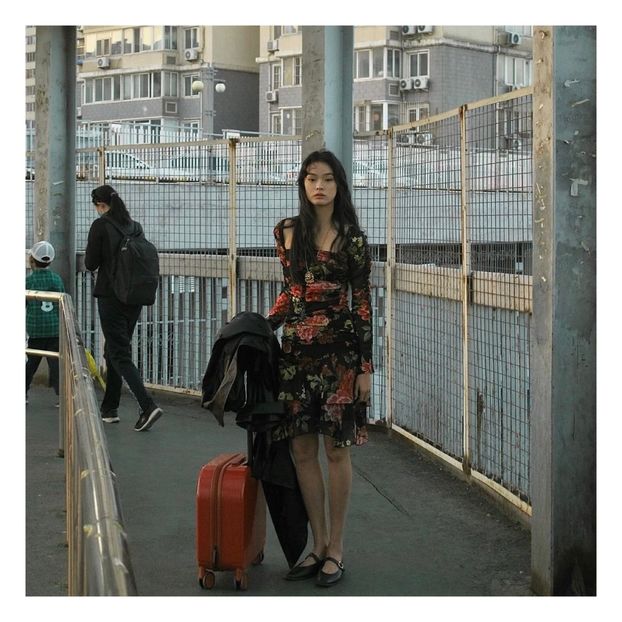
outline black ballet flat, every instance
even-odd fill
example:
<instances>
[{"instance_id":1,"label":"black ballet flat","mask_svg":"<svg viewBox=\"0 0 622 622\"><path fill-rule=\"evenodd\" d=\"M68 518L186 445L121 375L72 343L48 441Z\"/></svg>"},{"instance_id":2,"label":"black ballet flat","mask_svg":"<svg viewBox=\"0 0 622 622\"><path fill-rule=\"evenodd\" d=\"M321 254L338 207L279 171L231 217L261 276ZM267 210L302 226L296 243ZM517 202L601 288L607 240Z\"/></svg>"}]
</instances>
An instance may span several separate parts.
<instances>
[{"instance_id":1,"label":"black ballet flat","mask_svg":"<svg viewBox=\"0 0 622 622\"><path fill-rule=\"evenodd\" d=\"M284 579L292 581L307 579L317 575L318 571L324 562L318 556L311 552L297 565L290 569ZM315 559L315 563L310 565L302 566L300 565L309 558Z\"/></svg>"},{"instance_id":2,"label":"black ballet flat","mask_svg":"<svg viewBox=\"0 0 622 622\"><path fill-rule=\"evenodd\" d=\"M340 581L345 571L344 566L342 562L332 557L326 557L323 562L330 561L337 565L338 570L333 573L325 573L321 568L317 576L316 585L324 587L329 587L334 585Z\"/></svg>"}]
</instances>

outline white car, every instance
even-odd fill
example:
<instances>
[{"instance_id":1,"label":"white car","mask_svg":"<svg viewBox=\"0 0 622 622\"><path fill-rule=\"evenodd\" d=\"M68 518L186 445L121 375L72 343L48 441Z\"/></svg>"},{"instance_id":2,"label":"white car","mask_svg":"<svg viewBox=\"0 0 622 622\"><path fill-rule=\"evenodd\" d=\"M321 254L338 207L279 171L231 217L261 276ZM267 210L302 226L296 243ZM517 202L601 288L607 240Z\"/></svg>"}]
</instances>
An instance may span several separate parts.
<instances>
[{"instance_id":1,"label":"white car","mask_svg":"<svg viewBox=\"0 0 622 622\"><path fill-rule=\"evenodd\" d=\"M105 151L106 164L105 169L105 180L132 180L162 182L169 182L192 181L192 172L181 168L169 165L161 166L148 163L128 151ZM99 160L97 154L89 153L86 158L81 157L76 164L76 179L85 179L95 181L99 178Z\"/></svg>"}]
</instances>

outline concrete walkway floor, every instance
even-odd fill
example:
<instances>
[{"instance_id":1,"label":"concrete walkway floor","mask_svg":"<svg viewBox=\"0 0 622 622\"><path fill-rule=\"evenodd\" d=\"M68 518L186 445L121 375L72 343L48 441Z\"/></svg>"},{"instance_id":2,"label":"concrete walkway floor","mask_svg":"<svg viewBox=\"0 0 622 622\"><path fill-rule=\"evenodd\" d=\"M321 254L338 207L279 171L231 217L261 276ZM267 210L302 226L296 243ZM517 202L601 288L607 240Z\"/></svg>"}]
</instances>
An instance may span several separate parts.
<instances>
[{"instance_id":1,"label":"concrete walkway floor","mask_svg":"<svg viewBox=\"0 0 622 622\"><path fill-rule=\"evenodd\" d=\"M199 407L199 397L162 393L156 397L166 413L149 432L139 433L132 430L138 413L134 400L124 393L120 411L121 423L104 425L113 467L117 475L123 515L139 594L143 596L251 597L261 596L528 596L530 592L530 538L528 530L503 512L483 491L462 481L400 436L373 429L367 446L352 449L353 485L344 558L346 572L342 582L330 589L316 587L312 581L288 582L282 579L288 567L269 520L264 563L249 570L248 591L235 592L232 573L218 573L215 588L209 591L199 588L195 556L195 487L200 466L223 451L246 451L246 434L228 415L223 429L212 415ZM63 460L55 456L58 443L58 414L51 390L34 387L26 413L26 595L66 595L66 564Z\"/></svg>"}]
</instances>

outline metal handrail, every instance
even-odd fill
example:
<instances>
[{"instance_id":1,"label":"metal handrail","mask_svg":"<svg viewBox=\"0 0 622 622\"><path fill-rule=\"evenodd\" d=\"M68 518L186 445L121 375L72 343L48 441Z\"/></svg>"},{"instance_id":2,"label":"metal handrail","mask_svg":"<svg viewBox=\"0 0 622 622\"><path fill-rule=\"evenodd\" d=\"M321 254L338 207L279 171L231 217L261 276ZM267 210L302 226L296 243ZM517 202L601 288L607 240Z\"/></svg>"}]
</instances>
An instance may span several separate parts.
<instances>
[{"instance_id":1,"label":"metal handrail","mask_svg":"<svg viewBox=\"0 0 622 622\"><path fill-rule=\"evenodd\" d=\"M111 467L108 449L82 339L78 329L72 298L67 294L26 290L26 300L49 301L59 304L59 353L26 349L27 353L48 356L58 356L60 364L59 454L65 458L68 559L68 595L136 595L137 591L122 518L115 475Z\"/></svg>"}]
</instances>

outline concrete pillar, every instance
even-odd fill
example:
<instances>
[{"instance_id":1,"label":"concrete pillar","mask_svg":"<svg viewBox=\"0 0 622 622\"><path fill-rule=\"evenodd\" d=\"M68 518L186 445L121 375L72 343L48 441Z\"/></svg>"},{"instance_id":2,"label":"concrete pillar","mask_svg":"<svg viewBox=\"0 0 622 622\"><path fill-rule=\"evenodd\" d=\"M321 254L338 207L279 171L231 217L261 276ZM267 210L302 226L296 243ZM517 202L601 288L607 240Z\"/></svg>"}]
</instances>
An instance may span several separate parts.
<instances>
[{"instance_id":1,"label":"concrete pillar","mask_svg":"<svg viewBox=\"0 0 622 622\"><path fill-rule=\"evenodd\" d=\"M532 587L536 593L545 595L596 594L596 338L595 327L596 249L596 173L595 169L596 137L596 27L535 27L534 32L534 168L533 251L534 255L532 332L531 339L531 393L532 569Z\"/></svg>"},{"instance_id":2,"label":"concrete pillar","mask_svg":"<svg viewBox=\"0 0 622 622\"><path fill-rule=\"evenodd\" d=\"M350 181L351 176L353 112L352 107L352 70L353 48L353 26L302 26L302 98L303 102L302 137L302 155L303 159L312 151L324 148L333 151L343 164Z\"/></svg>"},{"instance_id":3,"label":"concrete pillar","mask_svg":"<svg viewBox=\"0 0 622 622\"><path fill-rule=\"evenodd\" d=\"M34 242L45 238L52 243L57 253L52 267L63 279L66 291L73 295L75 287L76 263L75 254L75 183L76 59L76 26L38 26L36 30L35 72L36 134L35 152L34 215Z\"/></svg>"}]
</instances>

